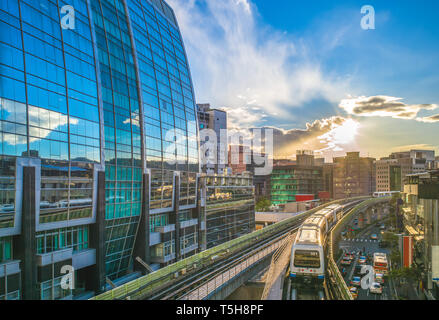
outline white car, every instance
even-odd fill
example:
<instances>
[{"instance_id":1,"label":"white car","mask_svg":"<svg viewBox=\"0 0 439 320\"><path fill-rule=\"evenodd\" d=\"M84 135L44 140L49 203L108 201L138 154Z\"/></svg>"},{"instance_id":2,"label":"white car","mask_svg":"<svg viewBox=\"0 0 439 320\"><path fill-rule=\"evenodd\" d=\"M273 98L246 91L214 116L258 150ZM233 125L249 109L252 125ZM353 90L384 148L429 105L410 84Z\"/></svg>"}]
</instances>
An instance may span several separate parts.
<instances>
[{"instance_id":1,"label":"white car","mask_svg":"<svg viewBox=\"0 0 439 320\"><path fill-rule=\"evenodd\" d=\"M379 283L375 282L374 282L371 287L370 289L370 293L377 294L381 294L383 293L383 289L382 287Z\"/></svg>"}]
</instances>

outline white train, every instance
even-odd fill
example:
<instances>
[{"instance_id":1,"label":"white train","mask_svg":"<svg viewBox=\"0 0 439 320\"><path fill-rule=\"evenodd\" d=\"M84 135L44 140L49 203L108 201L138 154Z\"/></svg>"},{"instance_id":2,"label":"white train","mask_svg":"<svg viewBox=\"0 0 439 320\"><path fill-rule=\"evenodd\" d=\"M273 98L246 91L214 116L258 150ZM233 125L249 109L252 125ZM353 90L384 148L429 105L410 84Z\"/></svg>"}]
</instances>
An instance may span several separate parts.
<instances>
[{"instance_id":1,"label":"white train","mask_svg":"<svg viewBox=\"0 0 439 320\"><path fill-rule=\"evenodd\" d=\"M292 247L290 263L290 278L293 285L298 285L302 284L321 286L325 279L325 246L326 238L331 229L343 215L343 206L339 205L332 205L317 212L306 220L300 228L297 233L295 241Z\"/></svg>"},{"instance_id":2,"label":"white train","mask_svg":"<svg viewBox=\"0 0 439 320\"><path fill-rule=\"evenodd\" d=\"M402 192L398 191L390 191L386 192L374 192L373 197L375 198L390 197L394 195L395 194L399 194Z\"/></svg>"}]
</instances>

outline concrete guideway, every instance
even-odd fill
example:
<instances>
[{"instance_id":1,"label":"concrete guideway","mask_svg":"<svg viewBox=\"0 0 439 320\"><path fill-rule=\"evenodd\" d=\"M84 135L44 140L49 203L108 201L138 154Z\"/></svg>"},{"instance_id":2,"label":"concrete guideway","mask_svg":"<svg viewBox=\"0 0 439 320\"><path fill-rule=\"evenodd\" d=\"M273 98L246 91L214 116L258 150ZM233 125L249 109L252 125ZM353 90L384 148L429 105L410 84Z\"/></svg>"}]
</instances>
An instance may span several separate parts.
<instances>
[{"instance_id":1,"label":"concrete guideway","mask_svg":"<svg viewBox=\"0 0 439 320\"><path fill-rule=\"evenodd\" d=\"M291 250L294 240L296 236L296 232L287 237L283 244L274 255L268 272L263 294L261 300L282 300L282 295L283 277L285 273L289 263L291 254Z\"/></svg>"}]
</instances>

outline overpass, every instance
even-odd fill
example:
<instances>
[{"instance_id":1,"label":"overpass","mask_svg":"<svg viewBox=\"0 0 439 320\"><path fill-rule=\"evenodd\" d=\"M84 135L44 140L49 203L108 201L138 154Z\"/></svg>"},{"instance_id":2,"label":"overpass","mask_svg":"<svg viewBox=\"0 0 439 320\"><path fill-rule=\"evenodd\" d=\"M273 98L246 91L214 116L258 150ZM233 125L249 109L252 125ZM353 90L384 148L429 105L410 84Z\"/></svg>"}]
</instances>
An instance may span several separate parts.
<instances>
[{"instance_id":1,"label":"overpass","mask_svg":"<svg viewBox=\"0 0 439 320\"><path fill-rule=\"evenodd\" d=\"M223 299L246 281L253 275L270 264L272 255L281 247L287 237L300 227L304 220L314 213L332 204L363 203L371 197L358 197L330 202L247 235L202 252L173 264L92 298L90 300L116 300L127 299L131 300L160 299L180 299L184 300Z\"/></svg>"}]
</instances>

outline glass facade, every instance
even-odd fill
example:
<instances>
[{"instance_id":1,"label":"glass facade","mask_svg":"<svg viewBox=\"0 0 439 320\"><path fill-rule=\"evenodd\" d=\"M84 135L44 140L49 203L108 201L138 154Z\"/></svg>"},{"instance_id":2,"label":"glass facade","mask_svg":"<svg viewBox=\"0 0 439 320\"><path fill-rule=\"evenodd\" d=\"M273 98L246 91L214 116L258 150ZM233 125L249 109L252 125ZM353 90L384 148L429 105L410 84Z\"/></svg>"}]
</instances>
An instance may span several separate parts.
<instances>
[{"instance_id":1,"label":"glass facade","mask_svg":"<svg viewBox=\"0 0 439 320\"><path fill-rule=\"evenodd\" d=\"M10 237L6 237L4 238L0 238L0 263L10 260L13 258L12 253L12 238Z\"/></svg>"},{"instance_id":2,"label":"glass facade","mask_svg":"<svg viewBox=\"0 0 439 320\"><path fill-rule=\"evenodd\" d=\"M255 207L253 179L248 177L206 176L206 202L205 215L206 227L205 242L207 249L234 239L253 231L255 227L254 205Z\"/></svg>"},{"instance_id":3,"label":"glass facade","mask_svg":"<svg viewBox=\"0 0 439 320\"><path fill-rule=\"evenodd\" d=\"M74 227L57 229L48 231L42 232L37 233L36 237L37 241L37 254L43 254L50 253L55 251L64 249L73 248L73 252L81 251L89 247L89 226L81 226L79 227Z\"/></svg>"},{"instance_id":4,"label":"glass facade","mask_svg":"<svg viewBox=\"0 0 439 320\"><path fill-rule=\"evenodd\" d=\"M277 205L296 201L296 195L301 195L305 194L317 196L319 191L323 191L322 175L323 175L321 167L316 167L284 166L274 168L270 178L271 192L271 200L274 205Z\"/></svg>"},{"instance_id":5,"label":"glass facade","mask_svg":"<svg viewBox=\"0 0 439 320\"><path fill-rule=\"evenodd\" d=\"M37 255L69 248L79 251L89 248L89 226L96 203L97 186L96 171L105 168L105 275L113 280L126 275L132 264L132 255L139 224L143 202L149 201L151 211L150 230L169 224L172 211L175 184L174 171L180 172L180 207L195 207L197 195L197 176L199 164L195 102L188 63L179 29L172 9L163 0L1 0L0 8L0 230L14 227L16 201L15 178L18 158L22 157L40 159L37 181L39 190L37 228L42 225L44 232L37 232ZM65 15L60 9L67 5L74 7L74 28L63 28L61 22ZM144 169L150 169L151 199L142 199L143 177ZM65 296L56 292L41 282L41 298ZM182 242L188 244L195 243L193 231L190 236L184 235Z\"/></svg>"},{"instance_id":6,"label":"glass facade","mask_svg":"<svg viewBox=\"0 0 439 320\"><path fill-rule=\"evenodd\" d=\"M54 279L43 282L39 285L40 294L41 300L60 300L72 295L72 290L68 289L67 290L63 289L62 288L61 284L62 276Z\"/></svg>"},{"instance_id":7,"label":"glass facade","mask_svg":"<svg viewBox=\"0 0 439 320\"><path fill-rule=\"evenodd\" d=\"M9 228L14 225L15 209L15 159L11 157L0 156L0 230L4 228Z\"/></svg>"}]
</instances>

